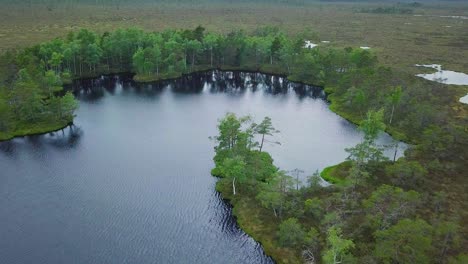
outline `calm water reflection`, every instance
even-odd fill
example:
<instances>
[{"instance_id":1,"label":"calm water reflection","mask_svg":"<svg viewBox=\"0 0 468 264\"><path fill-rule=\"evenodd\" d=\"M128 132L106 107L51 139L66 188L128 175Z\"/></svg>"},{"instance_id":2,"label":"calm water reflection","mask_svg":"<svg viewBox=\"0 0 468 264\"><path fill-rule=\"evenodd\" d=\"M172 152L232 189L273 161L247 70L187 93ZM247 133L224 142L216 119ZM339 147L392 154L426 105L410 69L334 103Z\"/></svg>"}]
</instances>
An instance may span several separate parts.
<instances>
[{"instance_id":1,"label":"calm water reflection","mask_svg":"<svg viewBox=\"0 0 468 264\"><path fill-rule=\"evenodd\" d=\"M271 259L264 254L261 246L239 229L236 225L229 208L214 190L215 179L209 173L213 165L213 143L207 138L216 134L216 121L228 111L240 114L250 114L259 119L267 115L273 118L275 126L283 132L276 138L282 145L265 147L273 156L277 165L287 170L299 168L309 173L344 160L347 156L343 149L357 143L362 137L355 127L328 110L322 91L317 88L288 82L282 78L259 74L208 72L156 84L135 85L129 76L105 77L76 83L73 88L81 103L74 126L52 134L16 139L0 144L0 263L271 263ZM381 143L390 143L392 139L382 134Z\"/></svg>"}]
</instances>

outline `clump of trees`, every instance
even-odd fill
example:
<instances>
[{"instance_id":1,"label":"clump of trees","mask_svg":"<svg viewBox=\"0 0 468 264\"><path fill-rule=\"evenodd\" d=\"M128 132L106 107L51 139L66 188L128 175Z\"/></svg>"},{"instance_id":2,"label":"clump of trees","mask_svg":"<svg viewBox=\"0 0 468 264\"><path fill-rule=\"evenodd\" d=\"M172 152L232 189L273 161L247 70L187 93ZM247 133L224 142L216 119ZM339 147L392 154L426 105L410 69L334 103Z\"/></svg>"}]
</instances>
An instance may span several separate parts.
<instances>
[{"instance_id":1,"label":"clump of trees","mask_svg":"<svg viewBox=\"0 0 468 264\"><path fill-rule=\"evenodd\" d=\"M40 64L37 57L33 56L27 51L16 56L9 54L4 55L5 62L18 67L19 71L14 67L9 68L9 79L0 84L0 140L9 138L18 135L22 135L34 133L41 133L61 128L72 122L74 116L74 112L77 108L78 104L71 92L64 92L62 86L62 77L56 64L52 63L53 67L47 68L36 67ZM57 56L55 56L50 59L55 60Z\"/></svg>"},{"instance_id":2,"label":"clump of trees","mask_svg":"<svg viewBox=\"0 0 468 264\"><path fill-rule=\"evenodd\" d=\"M270 197L268 190L273 190L281 189L282 192L286 192L289 188L285 173L276 169L272 163L272 159L268 153L261 151L263 145L256 140L256 136L260 138L261 142L264 142L266 134L272 134L264 131L275 131L270 118L267 117L259 124L254 123L251 117L247 116L243 117L238 117L232 113L228 113L224 118L220 120L218 125L219 135L212 138L217 143L215 160L216 166L212 171L212 175L223 177L232 181L232 193L236 196L236 184L241 185L261 182L265 183L265 192L259 197L264 197L264 203L271 205L272 210L278 215L281 211L281 206L274 201L277 197Z\"/></svg>"}]
</instances>

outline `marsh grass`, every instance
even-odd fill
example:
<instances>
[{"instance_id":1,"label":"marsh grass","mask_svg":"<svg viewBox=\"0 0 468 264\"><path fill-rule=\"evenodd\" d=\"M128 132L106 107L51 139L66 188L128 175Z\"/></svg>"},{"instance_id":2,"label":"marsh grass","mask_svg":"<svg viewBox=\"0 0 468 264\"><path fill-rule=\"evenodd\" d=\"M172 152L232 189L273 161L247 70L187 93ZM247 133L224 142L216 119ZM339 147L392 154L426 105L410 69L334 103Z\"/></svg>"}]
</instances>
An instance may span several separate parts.
<instances>
[{"instance_id":1,"label":"marsh grass","mask_svg":"<svg viewBox=\"0 0 468 264\"><path fill-rule=\"evenodd\" d=\"M335 165L324 168L319 175L325 180L330 183L341 186L346 186L348 183L347 177L347 173L351 165L350 161L346 161Z\"/></svg>"}]
</instances>

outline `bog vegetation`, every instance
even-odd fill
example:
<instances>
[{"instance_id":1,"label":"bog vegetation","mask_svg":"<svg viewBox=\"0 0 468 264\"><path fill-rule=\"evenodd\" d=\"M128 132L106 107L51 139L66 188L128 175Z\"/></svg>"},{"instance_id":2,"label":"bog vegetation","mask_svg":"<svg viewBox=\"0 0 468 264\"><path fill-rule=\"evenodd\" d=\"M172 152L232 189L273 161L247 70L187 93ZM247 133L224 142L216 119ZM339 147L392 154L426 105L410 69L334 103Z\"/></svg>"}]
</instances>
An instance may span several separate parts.
<instances>
[{"instance_id":1,"label":"bog vegetation","mask_svg":"<svg viewBox=\"0 0 468 264\"><path fill-rule=\"evenodd\" d=\"M251 70L283 75L292 80L325 87L333 111L360 125L366 136L362 142L349 150L349 161L322 172L323 177L335 183L332 187L321 188L317 175L313 175L308 183L300 186L285 172L275 167L269 154L264 150L277 130L273 128L273 121L267 118L257 125L248 117L238 117L230 113L219 123L214 174L223 177L216 186L233 204L241 225L250 234L263 243L265 250L279 262L290 263L300 262L301 258L327 263L429 263L464 263L466 259L462 249L466 244L467 224L461 220L467 216L465 205L466 147L468 140L465 128L466 120L457 116L457 110L450 107L456 95L455 91L444 86L397 74L390 68L381 66L372 51L358 48L316 47L311 49L303 47L308 35L288 36L274 27L259 28L250 34L237 30L224 34L211 33L200 26L192 30L169 30L148 33L136 28L122 29L102 34L83 29L58 39L16 52L10 52L2 56L3 73L0 88L0 139L7 139L13 136L50 131L64 126L72 121L77 104L71 93L63 90L62 86L73 79L120 72L134 72L136 81L152 81L177 77L191 72L216 68L227 70ZM382 157L382 147L375 144L375 137L382 130L392 133L395 138L413 143L405 158L396 161Z\"/></svg>"}]
</instances>

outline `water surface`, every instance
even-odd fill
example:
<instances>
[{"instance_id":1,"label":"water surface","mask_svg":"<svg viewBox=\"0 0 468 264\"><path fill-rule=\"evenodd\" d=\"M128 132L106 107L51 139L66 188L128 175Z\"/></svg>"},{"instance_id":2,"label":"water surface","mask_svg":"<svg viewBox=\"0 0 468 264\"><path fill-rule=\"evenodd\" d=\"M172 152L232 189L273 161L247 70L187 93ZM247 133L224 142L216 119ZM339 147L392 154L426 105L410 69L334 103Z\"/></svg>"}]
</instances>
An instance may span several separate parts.
<instances>
[{"instance_id":1,"label":"water surface","mask_svg":"<svg viewBox=\"0 0 468 264\"><path fill-rule=\"evenodd\" d=\"M468 74L447 70L443 70L441 65L437 64L432 64L422 65L416 64L415 66L421 67L432 68L436 70L436 72L427 74L418 74L415 76L421 77L425 79L441 83L455 85L468 85ZM468 104L468 94L465 96L460 98L459 100L461 103Z\"/></svg>"},{"instance_id":2,"label":"water surface","mask_svg":"<svg viewBox=\"0 0 468 264\"><path fill-rule=\"evenodd\" d=\"M447 70L443 70L441 65L435 64L422 65L416 64L416 66L430 68L432 68L436 70L436 72L425 74L417 74L418 77L421 77L425 79L442 83L446 84L461 85L468 85L468 74Z\"/></svg>"},{"instance_id":3,"label":"water surface","mask_svg":"<svg viewBox=\"0 0 468 264\"><path fill-rule=\"evenodd\" d=\"M315 48L315 47L319 45L314 43L313 43L309 40L307 40L306 39L304 48L308 48L312 49L310 48Z\"/></svg>"},{"instance_id":4,"label":"water surface","mask_svg":"<svg viewBox=\"0 0 468 264\"><path fill-rule=\"evenodd\" d=\"M207 137L216 135L216 121L229 111L242 115L250 114L259 120L268 114L281 134L271 140L282 142L281 146L266 145L264 149L271 152L277 165L286 170L297 168L307 171L300 177L344 160L347 155L343 149L357 144L363 137L356 127L330 111L320 88L290 83L279 77L248 73L216 72L198 74L172 81L148 85L135 85L128 76L104 77L92 80L84 80L74 85L75 92L81 103L74 126L63 131L41 136L14 139L0 144L0 263L68 263L141 263L272 263L271 259L264 254L262 247L238 228L231 214L231 210L214 190L216 179L211 176L213 144ZM378 141L386 144L392 141L385 133Z\"/></svg>"}]
</instances>

